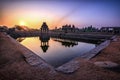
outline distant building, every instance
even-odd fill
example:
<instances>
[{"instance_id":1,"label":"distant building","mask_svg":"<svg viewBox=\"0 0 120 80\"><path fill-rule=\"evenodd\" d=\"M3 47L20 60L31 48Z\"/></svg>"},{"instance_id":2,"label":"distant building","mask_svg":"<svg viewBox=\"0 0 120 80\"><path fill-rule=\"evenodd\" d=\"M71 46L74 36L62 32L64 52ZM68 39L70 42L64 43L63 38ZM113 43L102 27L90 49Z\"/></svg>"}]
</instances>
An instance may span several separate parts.
<instances>
[{"instance_id":1,"label":"distant building","mask_svg":"<svg viewBox=\"0 0 120 80\"><path fill-rule=\"evenodd\" d=\"M48 26L45 21L44 23L43 21L43 23L40 29L42 33L43 32L48 32L49 30Z\"/></svg>"},{"instance_id":2,"label":"distant building","mask_svg":"<svg viewBox=\"0 0 120 80\"><path fill-rule=\"evenodd\" d=\"M87 27L81 29L81 31L86 32L98 32L99 30L91 25Z\"/></svg>"},{"instance_id":3,"label":"distant building","mask_svg":"<svg viewBox=\"0 0 120 80\"><path fill-rule=\"evenodd\" d=\"M99 30L102 32L104 32L116 34L120 34L120 27L103 27Z\"/></svg>"},{"instance_id":4,"label":"distant building","mask_svg":"<svg viewBox=\"0 0 120 80\"><path fill-rule=\"evenodd\" d=\"M70 26L72 25L66 25L68 24L62 26L62 30L67 33L68 32L75 32L79 30L77 27L76 29L74 25Z\"/></svg>"}]
</instances>

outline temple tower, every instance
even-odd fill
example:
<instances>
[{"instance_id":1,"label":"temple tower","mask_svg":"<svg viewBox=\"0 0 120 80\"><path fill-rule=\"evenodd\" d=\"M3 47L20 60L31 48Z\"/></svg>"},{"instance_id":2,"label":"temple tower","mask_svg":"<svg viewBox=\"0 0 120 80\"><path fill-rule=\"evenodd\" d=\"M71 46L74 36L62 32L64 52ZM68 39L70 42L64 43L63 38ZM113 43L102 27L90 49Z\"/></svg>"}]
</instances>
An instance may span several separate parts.
<instances>
[{"instance_id":1,"label":"temple tower","mask_svg":"<svg viewBox=\"0 0 120 80\"><path fill-rule=\"evenodd\" d=\"M48 32L49 30L48 26L45 21L44 23L43 21L43 23L40 29L42 33L43 32Z\"/></svg>"}]
</instances>

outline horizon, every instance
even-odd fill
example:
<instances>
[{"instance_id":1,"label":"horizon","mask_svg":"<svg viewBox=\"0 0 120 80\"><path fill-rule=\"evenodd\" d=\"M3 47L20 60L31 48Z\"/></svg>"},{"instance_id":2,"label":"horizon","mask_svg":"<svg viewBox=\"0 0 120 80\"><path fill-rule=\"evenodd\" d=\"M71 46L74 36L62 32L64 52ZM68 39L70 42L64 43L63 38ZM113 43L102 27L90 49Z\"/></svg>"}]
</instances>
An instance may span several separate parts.
<instances>
[{"instance_id":1,"label":"horizon","mask_svg":"<svg viewBox=\"0 0 120 80\"><path fill-rule=\"evenodd\" d=\"M46 1L40 0L20 0L14 0L8 1L10 0L3 0L5 1L1 1L0 6L1 13L0 18L0 25L4 25L9 27L13 27L15 25L22 25L27 26L30 28L39 29L44 21L45 22L46 22L50 28L50 29L54 29L56 27L61 27L62 25L69 24L73 24L77 27L79 28L86 27L91 25L94 27L100 28L101 27L116 26L120 26L120 8L119 1L116 0L114 1L109 0L111 1L104 0L100 1L92 0L88 1L88 0L83 1L83 0L80 1L76 0L67 0L63 1L57 0L49 0L51 1L45 0Z\"/></svg>"}]
</instances>

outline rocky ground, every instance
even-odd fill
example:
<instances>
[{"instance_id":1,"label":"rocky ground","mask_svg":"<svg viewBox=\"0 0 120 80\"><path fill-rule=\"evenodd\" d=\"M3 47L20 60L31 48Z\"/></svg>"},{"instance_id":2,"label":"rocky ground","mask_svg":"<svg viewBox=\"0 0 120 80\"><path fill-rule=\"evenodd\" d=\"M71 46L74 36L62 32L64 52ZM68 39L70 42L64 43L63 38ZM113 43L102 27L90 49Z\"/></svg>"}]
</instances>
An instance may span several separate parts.
<instances>
[{"instance_id":1,"label":"rocky ground","mask_svg":"<svg viewBox=\"0 0 120 80\"><path fill-rule=\"evenodd\" d=\"M0 80L120 80L120 66L119 68L120 62L120 40L119 36L117 41L112 41L108 47L107 47L103 50L95 57L90 60L81 59L79 58L77 59L79 63L79 67L75 72L68 74L67 74L60 72L56 71L54 72L50 72L50 69L46 67L32 66L27 62L26 61L24 56L22 52L18 47L17 49L17 45L11 42L10 41L9 37L1 33L0 34Z\"/></svg>"}]
</instances>

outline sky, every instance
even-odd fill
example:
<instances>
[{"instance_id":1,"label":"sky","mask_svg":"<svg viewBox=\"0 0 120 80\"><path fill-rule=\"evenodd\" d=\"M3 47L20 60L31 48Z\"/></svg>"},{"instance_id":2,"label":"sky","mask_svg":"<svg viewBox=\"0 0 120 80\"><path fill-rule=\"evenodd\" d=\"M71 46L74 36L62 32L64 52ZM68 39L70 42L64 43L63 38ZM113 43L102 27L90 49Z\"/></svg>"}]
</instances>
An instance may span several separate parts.
<instances>
[{"instance_id":1,"label":"sky","mask_svg":"<svg viewBox=\"0 0 120 80\"><path fill-rule=\"evenodd\" d=\"M0 25L5 25L9 27L13 27L15 25L24 25L29 27L30 28L39 29L43 22L46 22L48 25L50 29L52 29L56 27L61 27L62 25L69 24L73 24L77 27L79 28L86 27L91 25L95 27L105 27L116 26L120 26L120 1L118 0L2 0L0 2Z\"/></svg>"}]
</instances>

